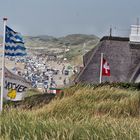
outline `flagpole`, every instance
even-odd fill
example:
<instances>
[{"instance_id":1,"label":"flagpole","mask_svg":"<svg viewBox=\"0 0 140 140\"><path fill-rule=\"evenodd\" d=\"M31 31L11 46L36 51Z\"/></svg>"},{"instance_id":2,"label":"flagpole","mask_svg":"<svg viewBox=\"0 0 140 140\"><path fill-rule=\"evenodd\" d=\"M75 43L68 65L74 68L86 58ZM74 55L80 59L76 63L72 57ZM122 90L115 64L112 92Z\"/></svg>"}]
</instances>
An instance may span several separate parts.
<instances>
[{"instance_id":1,"label":"flagpole","mask_svg":"<svg viewBox=\"0 0 140 140\"><path fill-rule=\"evenodd\" d=\"M103 82L102 81L102 73L103 61L103 53L101 53L101 57L100 70L100 79L99 83Z\"/></svg>"},{"instance_id":2,"label":"flagpole","mask_svg":"<svg viewBox=\"0 0 140 140\"><path fill-rule=\"evenodd\" d=\"M3 101L4 87L4 74L5 60L5 38L6 30L6 26L7 18L3 18L3 44L2 57L2 67L1 80L1 94L0 107L0 111L4 110L3 109Z\"/></svg>"}]
</instances>

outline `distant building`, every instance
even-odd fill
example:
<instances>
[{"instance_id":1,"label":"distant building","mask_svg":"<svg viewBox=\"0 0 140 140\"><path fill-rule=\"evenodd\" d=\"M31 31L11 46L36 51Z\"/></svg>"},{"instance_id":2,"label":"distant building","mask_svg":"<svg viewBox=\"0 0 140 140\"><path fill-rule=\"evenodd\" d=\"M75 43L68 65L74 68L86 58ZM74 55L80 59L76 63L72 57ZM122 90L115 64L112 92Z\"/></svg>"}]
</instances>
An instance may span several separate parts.
<instances>
[{"instance_id":1,"label":"distant building","mask_svg":"<svg viewBox=\"0 0 140 140\"><path fill-rule=\"evenodd\" d=\"M50 61L52 60L55 61L57 60L57 55L55 54L48 54L47 56L47 60Z\"/></svg>"},{"instance_id":2,"label":"distant building","mask_svg":"<svg viewBox=\"0 0 140 140\"><path fill-rule=\"evenodd\" d=\"M93 49L84 55L83 59L84 67L76 78L75 81L77 83L81 82L84 83L99 83L100 67L100 65L101 53L105 53L104 54L105 59L109 62L110 66L111 76L109 77L103 77L102 80L104 83L105 81L112 82L140 82L140 26L138 25L134 25L132 26L131 27L131 33L129 38L123 37L118 37L106 36L102 38L97 46Z\"/></svg>"}]
</instances>

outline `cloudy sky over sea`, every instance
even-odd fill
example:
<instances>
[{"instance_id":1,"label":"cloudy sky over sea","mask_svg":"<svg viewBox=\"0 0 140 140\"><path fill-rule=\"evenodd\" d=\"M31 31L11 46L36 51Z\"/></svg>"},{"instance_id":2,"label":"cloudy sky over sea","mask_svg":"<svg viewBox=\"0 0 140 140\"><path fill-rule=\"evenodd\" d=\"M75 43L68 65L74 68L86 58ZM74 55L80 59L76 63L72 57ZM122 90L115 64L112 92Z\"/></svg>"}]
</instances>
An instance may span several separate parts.
<instances>
[{"instance_id":1,"label":"cloudy sky over sea","mask_svg":"<svg viewBox=\"0 0 140 140\"><path fill-rule=\"evenodd\" d=\"M0 0L0 30L2 33L2 19L4 16L8 17L8 25L12 28L19 31L25 35L45 35L60 36L64 36L70 34L80 33L85 34L93 34L97 35L101 37L109 34L109 27L112 26L113 30L113 34L116 35L129 36L130 24L136 24L136 19L140 17L140 0Z\"/></svg>"}]
</instances>

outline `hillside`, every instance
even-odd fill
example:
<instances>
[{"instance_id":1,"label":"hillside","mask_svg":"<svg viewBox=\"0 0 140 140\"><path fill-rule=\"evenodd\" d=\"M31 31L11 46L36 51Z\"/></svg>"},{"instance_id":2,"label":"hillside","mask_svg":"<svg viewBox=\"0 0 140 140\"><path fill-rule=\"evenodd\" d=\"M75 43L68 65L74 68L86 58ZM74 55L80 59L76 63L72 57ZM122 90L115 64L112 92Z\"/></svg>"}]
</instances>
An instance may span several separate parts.
<instances>
[{"instance_id":1,"label":"hillside","mask_svg":"<svg viewBox=\"0 0 140 140\"><path fill-rule=\"evenodd\" d=\"M69 35L62 37L57 38L55 37L44 35L38 36L32 37L34 36L26 36L25 38L26 46L29 47L45 47L43 48L48 47L46 48L53 47L63 47L64 45L68 46L70 45L71 47L77 45L83 45L83 43L87 43L87 46L96 44L99 39L97 36L93 35L77 34L71 34L73 35Z\"/></svg>"},{"instance_id":2,"label":"hillside","mask_svg":"<svg viewBox=\"0 0 140 140\"><path fill-rule=\"evenodd\" d=\"M95 45L93 44L97 43L97 41L99 38L97 36L93 35L79 34L71 34L73 35L68 35L64 37L59 38L60 41L64 44L73 46L74 45L83 45L83 43L87 43L87 47L89 45Z\"/></svg>"},{"instance_id":3,"label":"hillside","mask_svg":"<svg viewBox=\"0 0 140 140\"><path fill-rule=\"evenodd\" d=\"M43 139L72 140L76 140L85 139L83 140L94 139L96 140L101 139L111 139L125 140L140 139L140 134L139 136L140 128L140 98L139 85L133 86L127 84L113 85L107 85L98 86L80 85L75 86L65 89L63 97L59 98L55 98L48 104L45 103L43 107L36 107L31 109L33 110L20 108L14 109L9 109L4 111L0 118L1 132L0 139ZM32 102L36 102L35 98Z\"/></svg>"},{"instance_id":4,"label":"hillside","mask_svg":"<svg viewBox=\"0 0 140 140\"><path fill-rule=\"evenodd\" d=\"M71 34L73 35L70 35L63 37L56 38L51 36L45 36L45 35L33 37L27 36L29 37L25 37L26 46L31 50L37 50L38 53L53 54L62 55L63 53L63 57L65 57L70 61L72 61L72 59L77 59L74 57L79 57L80 59L80 61L76 63L78 64L78 63L82 64L82 58L81 56L86 53L86 52L90 50L96 45L99 40L99 38L97 36L93 35L75 34ZM85 43L85 47L84 45Z\"/></svg>"}]
</instances>

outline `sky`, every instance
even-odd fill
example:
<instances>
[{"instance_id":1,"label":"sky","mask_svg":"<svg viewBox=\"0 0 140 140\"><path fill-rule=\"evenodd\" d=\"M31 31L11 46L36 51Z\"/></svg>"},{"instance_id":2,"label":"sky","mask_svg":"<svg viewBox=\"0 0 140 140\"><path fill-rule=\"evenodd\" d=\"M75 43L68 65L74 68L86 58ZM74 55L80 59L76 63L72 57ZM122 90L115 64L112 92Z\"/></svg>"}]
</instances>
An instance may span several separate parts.
<instances>
[{"instance_id":1,"label":"sky","mask_svg":"<svg viewBox=\"0 0 140 140\"><path fill-rule=\"evenodd\" d=\"M136 23L137 18L140 18L140 0L0 0L0 31L2 34L3 28L3 24L2 17L8 17L7 25L19 32L25 35L30 35L34 36L41 35L48 35L57 37L64 36L70 34L94 34L100 37L105 35L109 35L109 29L111 26L113 30L112 33L115 36L128 36L130 31L130 26Z\"/></svg>"}]
</instances>

